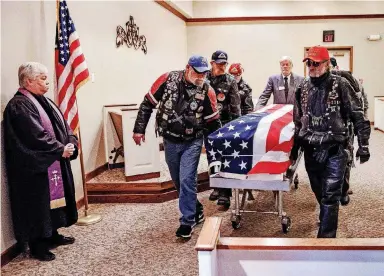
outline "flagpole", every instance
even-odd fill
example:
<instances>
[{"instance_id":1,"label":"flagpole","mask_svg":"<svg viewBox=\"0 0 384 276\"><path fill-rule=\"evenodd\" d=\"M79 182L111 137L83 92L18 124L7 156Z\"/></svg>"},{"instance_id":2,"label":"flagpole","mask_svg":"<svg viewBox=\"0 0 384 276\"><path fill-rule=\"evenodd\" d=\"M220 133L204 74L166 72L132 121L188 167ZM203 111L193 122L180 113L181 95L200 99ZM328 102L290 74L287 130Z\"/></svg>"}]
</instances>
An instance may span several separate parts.
<instances>
[{"instance_id":1,"label":"flagpole","mask_svg":"<svg viewBox=\"0 0 384 276\"><path fill-rule=\"evenodd\" d=\"M77 132L78 137L79 141L79 146L78 150L80 158L81 173L84 196L84 216L78 219L77 224L83 226L93 224L101 221L101 216L97 214L88 215L88 200L86 182L83 157L82 142L80 131L80 125L77 120L77 128L74 128L73 132ZM58 106L60 107L59 94L59 85L56 73L58 64L57 62L58 54L56 51L59 47L58 38L61 29L60 26L60 4L58 0L56 2L56 19L57 25L55 41L56 44L55 49L55 64L54 68L55 76L55 99ZM89 78L88 69L86 68L82 73L86 72L87 77L75 86L74 87L74 83L72 83L75 95L76 95L78 88L82 85L87 82ZM68 120L68 116L64 116L71 109L67 110L65 109L69 106L65 106L64 110L62 112L65 120ZM69 41L67 35L63 36L60 36L60 40L66 39L66 45L69 46ZM66 62L69 62L70 68L72 71L79 67L74 68L72 62L69 58ZM65 1L61 1L63 2L61 9L64 11L67 7ZM79 49L82 56L80 45L79 43L77 49L75 50ZM67 51L69 54L71 50L68 47ZM75 98L75 104L77 108L77 101ZM67 123L71 126L71 120ZM68 11L67 17L70 18ZM69 27L68 31L72 29ZM69 37L71 35L67 32ZM64 63L65 59L62 58ZM68 64L63 65L67 66ZM78 109L77 114L78 116ZM65 21L64 24L65 27Z\"/></svg>"},{"instance_id":2,"label":"flagpole","mask_svg":"<svg viewBox=\"0 0 384 276\"><path fill-rule=\"evenodd\" d=\"M79 137L79 146L80 144L79 150L80 162L82 181L83 185L84 197L84 216L78 219L77 223L76 224L80 226L85 226L89 225L94 224L101 221L102 217L100 215L96 214L88 214L88 208L89 210L86 182L85 172L84 167L83 157L82 142L80 130L80 126L79 125L77 133Z\"/></svg>"}]
</instances>

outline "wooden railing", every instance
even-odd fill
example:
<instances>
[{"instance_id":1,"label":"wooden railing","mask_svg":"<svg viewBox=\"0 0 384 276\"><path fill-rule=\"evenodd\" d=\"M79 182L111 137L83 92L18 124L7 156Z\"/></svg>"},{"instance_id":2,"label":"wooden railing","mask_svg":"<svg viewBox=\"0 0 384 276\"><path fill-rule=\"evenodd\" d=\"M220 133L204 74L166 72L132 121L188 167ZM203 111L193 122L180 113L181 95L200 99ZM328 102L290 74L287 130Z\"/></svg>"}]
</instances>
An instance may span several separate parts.
<instances>
[{"instance_id":1,"label":"wooden railing","mask_svg":"<svg viewBox=\"0 0 384 276\"><path fill-rule=\"evenodd\" d=\"M273 275L283 275L287 276L312 274L310 276L325 275L363 275L378 276L384 275L384 238L346 238L326 239L304 238L262 238L220 237L220 226L223 218L213 217L208 217L204 224L195 247L198 252L199 266L199 276Z\"/></svg>"}]
</instances>

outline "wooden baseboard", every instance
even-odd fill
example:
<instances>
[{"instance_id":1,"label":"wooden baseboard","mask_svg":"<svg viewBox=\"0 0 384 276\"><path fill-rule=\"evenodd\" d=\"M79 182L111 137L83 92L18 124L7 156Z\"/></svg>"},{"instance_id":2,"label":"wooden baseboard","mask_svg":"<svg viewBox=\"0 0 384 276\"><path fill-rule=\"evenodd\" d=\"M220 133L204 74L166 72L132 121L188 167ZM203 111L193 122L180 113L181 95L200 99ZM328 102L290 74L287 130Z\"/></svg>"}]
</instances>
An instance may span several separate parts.
<instances>
[{"instance_id":1,"label":"wooden baseboard","mask_svg":"<svg viewBox=\"0 0 384 276\"><path fill-rule=\"evenodd\" d=\"M86 174L85 175L85 180L86 182L90 180L100 174L108 169L108 163L106 163L98 167L94 170Z\"/></svg>"},{"instance_id":2,"label":"wooden baseboard","mask_svg":"<svg viewBox=\"0 0 384 276\"><path fill-rule=\"evenodd\" d=\"M13 245L5 251L5 252L1 254L1 267L2 267L7 264L15 258L21 253L21 250L16 243ZM84 206L84 197L82 198L76 202L76 205L78 210L82 207Z\"/></svg>"},{"instance_id":3,"label":"wooden baseboard","mask_svg":"<svg viewBox=\"0 0 384 276\"><path fill-rule=\"evenodd\" d=\"M375 128L373 129L381 132L384 133L384 130L382 130L378 128Z\"/></svg>"},{"instance_id":4,"label":"wooden baseboard","mask_svg":"<svg viewBox=\"0 0 384 276\"><path fill-rule=\"evenodd\" d=\"M124 162L120 162L120 163L109 164L108 162L107 167L108 167L107 169L123 168L124 168ZM104 172L103 170L101 173Z\"/></svg>"},{"instance_id":5,"label":"wooden baseboard","mask_svg":"<svg viewBox=\"0 0 384 276\"><path fill-rule=\"evenodd\" d=\"M21 248L16 244L14 244L3 253L1 255L1 267L2 267L7 264L15 258L21 253Z\"/></svg>"},{"instance_id":6,"label":"wooden baseboard","mask_svg":"<svg viewBox=\"0 0 384 276\"><path fill-rule=\"evenodd\" d=\"M158 178L160 177L160 172L151 172L153 173L139 174L140 175L125 176L125 180L128 182L132 181L136 181L149 179Z\"/></svg>"}]
</instances>

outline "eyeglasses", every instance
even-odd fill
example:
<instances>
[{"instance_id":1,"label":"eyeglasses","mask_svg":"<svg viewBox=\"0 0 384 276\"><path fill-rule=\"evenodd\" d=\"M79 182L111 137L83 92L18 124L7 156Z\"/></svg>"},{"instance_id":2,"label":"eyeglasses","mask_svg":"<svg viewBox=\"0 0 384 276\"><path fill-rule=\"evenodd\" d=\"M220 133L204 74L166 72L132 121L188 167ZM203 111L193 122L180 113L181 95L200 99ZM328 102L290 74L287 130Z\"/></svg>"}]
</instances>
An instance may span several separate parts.
<instances>
[{"instance_id":1,"label":"eyeglasses","mask_svg":"<svg viewBox=\"0 0 384 276\"><path fill-rule=\"evenodd\" d=\"M328 60L325 60L321 62L316 62L308 59L306 62L307 66L307 67L311 67L311 66L315 67L319 67L319 66L327 61Z\"/></svg>"}]
</instances>

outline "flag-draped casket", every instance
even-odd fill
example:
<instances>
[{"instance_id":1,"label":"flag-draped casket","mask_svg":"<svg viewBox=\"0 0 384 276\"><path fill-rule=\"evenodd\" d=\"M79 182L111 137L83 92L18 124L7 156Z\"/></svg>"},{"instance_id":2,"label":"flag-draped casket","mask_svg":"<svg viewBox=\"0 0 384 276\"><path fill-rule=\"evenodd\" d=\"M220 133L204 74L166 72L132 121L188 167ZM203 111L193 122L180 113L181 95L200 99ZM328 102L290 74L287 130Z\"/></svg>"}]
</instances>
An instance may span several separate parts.
<instances>
[{"instance_id":1,"label":"flag-draped casket","mask_svg":"<svg viewBox=\"0 0 384 276\"><path fill-rule=\"evenodd\" d=\"M253 176L262 175L280 175L284 173L290 165L289 154L293 144L294 125L293 122L293 105L283 105L273 104L265 107L254 112L241 117L228 123L218 130L209 135L205 142L208 160L210 164L210 168L214 167L218 175L226 178L245 179L249 179Z\"/></svg>"}]
</instances>

